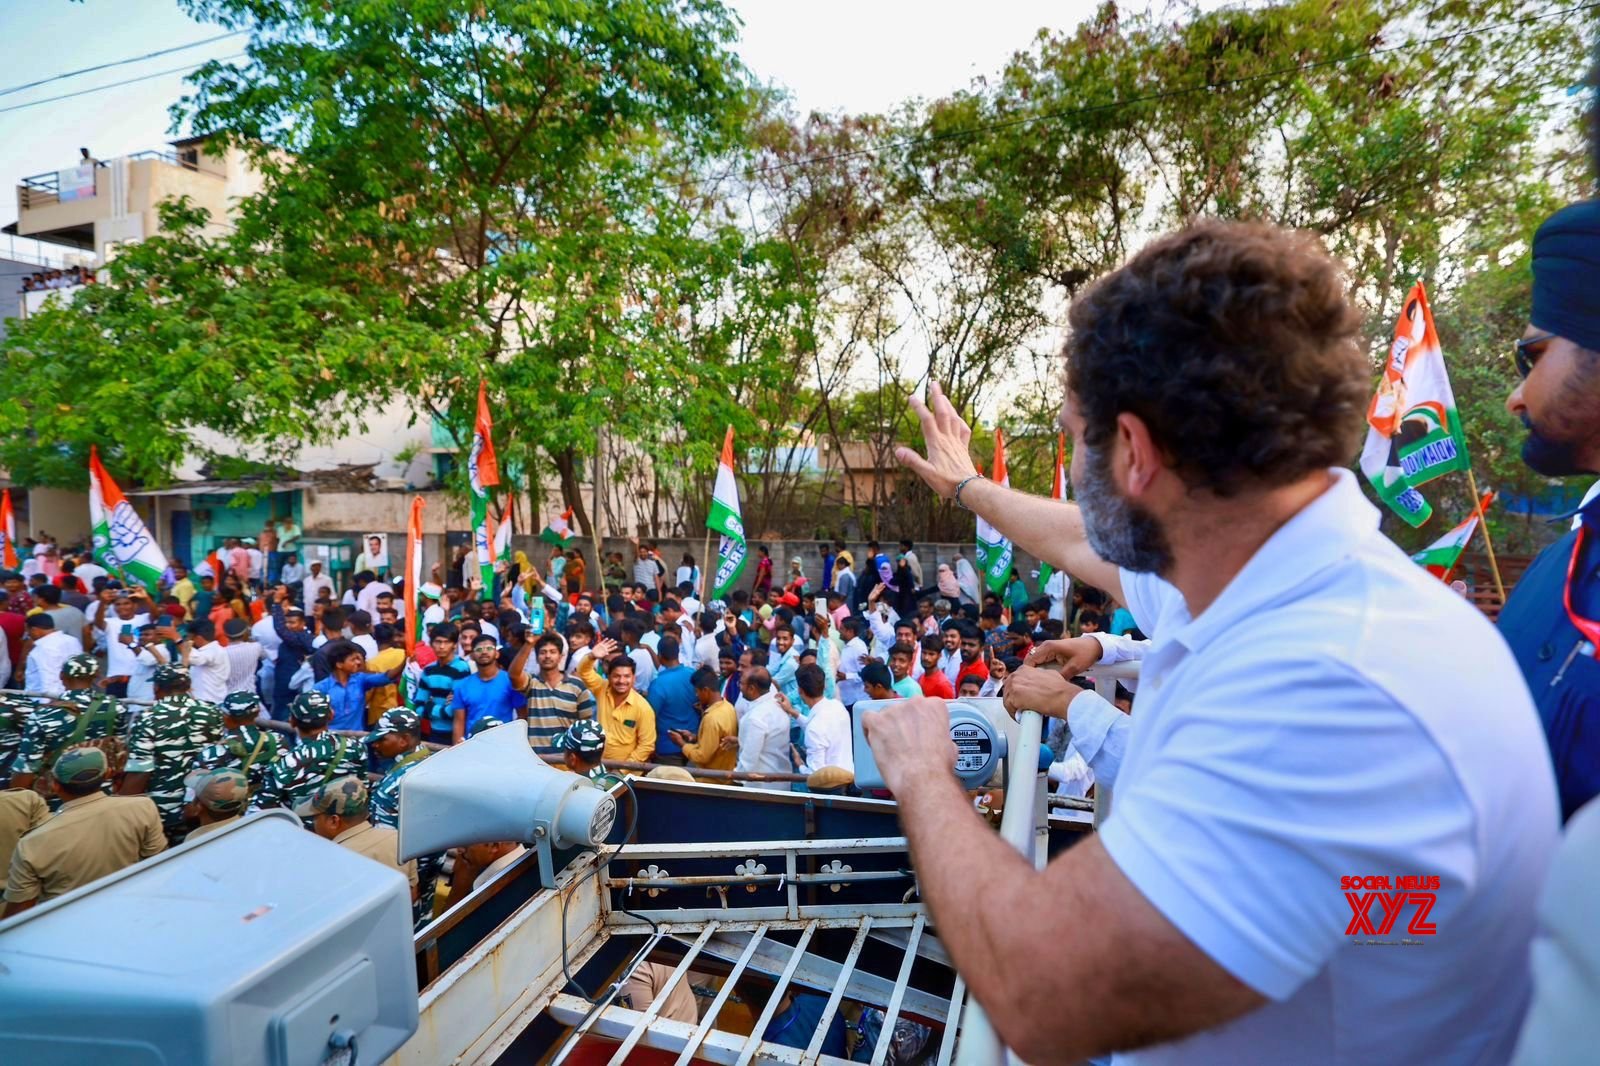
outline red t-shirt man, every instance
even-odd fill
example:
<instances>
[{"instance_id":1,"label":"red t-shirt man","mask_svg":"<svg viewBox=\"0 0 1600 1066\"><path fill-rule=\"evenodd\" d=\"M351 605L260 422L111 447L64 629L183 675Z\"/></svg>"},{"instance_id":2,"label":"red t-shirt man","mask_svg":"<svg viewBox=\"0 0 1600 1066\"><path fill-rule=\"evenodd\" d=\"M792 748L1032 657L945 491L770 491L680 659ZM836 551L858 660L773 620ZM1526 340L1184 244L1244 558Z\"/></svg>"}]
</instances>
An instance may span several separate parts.
<instances>
[{"instance_id":1,"label":"red t-shirt man","mask_svg":"<svg viewBox=\"0 0 1600 1066\"><path fill-rule=\"evenodd\" d=\"M943 671L935 669L930 671L926 671L920 680L921 691L925 696L955 699L955 691L950 681Z\"/></svg>"}]
</instances>

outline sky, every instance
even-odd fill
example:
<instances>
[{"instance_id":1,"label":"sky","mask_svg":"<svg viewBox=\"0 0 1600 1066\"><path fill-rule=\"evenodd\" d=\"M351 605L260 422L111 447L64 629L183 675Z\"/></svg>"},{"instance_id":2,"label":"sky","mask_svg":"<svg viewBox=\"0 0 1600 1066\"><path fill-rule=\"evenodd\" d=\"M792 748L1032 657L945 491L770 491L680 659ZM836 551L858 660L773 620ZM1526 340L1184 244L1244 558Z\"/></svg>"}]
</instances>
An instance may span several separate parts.
<instances>
[{"instance_id":1,"label":"sky","mask_svg":"<svg viewBox=\"0 0 1600 1066\"><path fill-rule=\"evenodd\" d=\"M39 0L33 3L0 0L0 187L0 226L16 220L15 186L20 178L73 165L82 146L103 159L163 147L171 136L168 109L184 93L183 69L240 52L243 36L17 91L7 91L30 82L212 38L224 32L219 26L192 21L173 0ZM934 98L999 69L1013 52L1026 47L1040 27L1066 29L1092 12L1097 0L841 0L731 0L744 25L740 52L758 79L787 87L800 111L882 112L910 97ZM20 106L133 78L146 79L73 98ZM0 256L12 245L0 236ZM16 241L16 249L32 248L32 242Z\"/></svg>"}]
</instances>

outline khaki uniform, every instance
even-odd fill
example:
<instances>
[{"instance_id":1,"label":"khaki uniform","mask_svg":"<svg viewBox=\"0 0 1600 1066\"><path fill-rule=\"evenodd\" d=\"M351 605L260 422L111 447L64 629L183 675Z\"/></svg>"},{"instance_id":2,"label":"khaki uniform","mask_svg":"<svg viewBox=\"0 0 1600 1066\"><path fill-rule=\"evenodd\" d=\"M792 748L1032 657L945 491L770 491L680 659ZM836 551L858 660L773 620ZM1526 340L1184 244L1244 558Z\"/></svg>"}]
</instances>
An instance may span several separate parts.
<instances>
[{"instance_id":1,"label":"khaki uniform","mask_svg":"<svg viewBox=\"0 0 1600 1066\"><path fill-rule=\"evenodd\" d=\"M16 845L23 835L42 824L49 818L49 811L44 799L32 790L11 789L0 792L0 863L7 869Z\"/></svg>"},{"instance_id":2,"label":"khaki uniform","mask_svg":"<svg viewBox=\"0 0 1600 1066\"><path fill-rule=\"evenodd\" d=\"M59 812L19 841L12 857L4 896L7 902L46 901L125 868L166 849L166 840L155 804L148 797L108 797L98 792L63 803Z\"/></svg>"},{"instance_id":3,"label":"khaki uniform","mask_svg":"<svg viewBox=\"0 0 1600 1066\"><path fill-rule=\"evenodd\" d=\"M239 814L216 822L202 824L188 832L185 842L192 841L208 834L232 825L242 820L243 815Z\"/></svg>"},{"instance_id":4,"label":"khaki uniform","mask_svg":"<svg viewBox=\"0 0 1600 1066\"><path fill-rule=\"evenodd\" d=\"M386 827L379 827L365 821L344 831L334 838L333 842L405 874L413 890L418 888L419 882L416 860L410 860L403 864L398 861L398 834L396 830Z\"/></svg>"}]
</instances>

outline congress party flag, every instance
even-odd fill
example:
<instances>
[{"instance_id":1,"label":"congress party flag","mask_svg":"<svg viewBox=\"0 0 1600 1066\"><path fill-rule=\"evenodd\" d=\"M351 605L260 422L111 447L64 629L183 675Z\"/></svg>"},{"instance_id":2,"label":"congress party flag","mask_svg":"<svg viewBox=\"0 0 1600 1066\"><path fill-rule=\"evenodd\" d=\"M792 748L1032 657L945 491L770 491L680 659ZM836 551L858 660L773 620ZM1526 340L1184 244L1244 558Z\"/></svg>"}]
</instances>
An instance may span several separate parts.
<instances>
[{"instance_id":1,"label":"congress party flag","mask_svg":"<svg viewBox=\"0 0 1600 1066\"><path fill-rule=\"evenodd\" d=\"M499 518L493 522L491 539L493 547L493 557L496 562L510 563L512 556L512 508L509 500L506 506L502 508Z\"/></svg>"},{"instance_id":2,"label":"congress party flag","mask_svg":"<svg viewBox=\"0 0 1600 1066\"><path fill-rule=\"evenodd\" d=\"M423 608L419 600L422 583L423 531L423 517L424 499L420 494L413 497L408 521L405 568L405 646L409 658L417 644L425 639L422 632L423 622Z\"/></svg>"},{"instance_id":3,"label":"congress party flag","mask_svg":"<svg viewBox=\"0 0 1600 1066\"><path fill-rule=\"evenodd\" d=\"M720 534L717 562L713 584L712 598L722 598L732 589L742 574L746 560L747 549L733 464L733 429L731 424L727 430L714 485L713 494L707 520L707 529Z\"/></svg>"},{"instance_id":4,"label":"congress party flag","mask_svg":"<svg viewBox=\"0 0 1600 1066\"><path fill-rule=\"evenodd\" d=\"M1476 509L1464 520L1424 549L1412 556L1413 560L1444 581L1456 565L1461 554L1473 538L1480 520L1494 500L1493 491L1484 493Z\"/></svg>"},{"instance_id":5,"label":"congress party flag","mask_svg":"<svg viewBox=\"0 0 1600 1066\"><path fill-rule=\"evenodd\" d=\"M1064 434L1058 433L1058 444L1051 498L1058 501L1066 501L1068 482L1065 455ZM1042 562L1038 575L1040 590L1042 594L1046 585L1055 572L1055 568L1047 562Z\"/></svg>"},{"instance_id":6,"label":"congress party flag","mask_svg":"<svg viewBox=\"0 0 1600 1066\"><path fill-rule=\"evenodd\" d=\"M976 552L979 566L989 591L1002 594L1009 579L1013 561L1013 547L1010 541L979 515L977 519L977 539ZM1006 462L1004 441L1002 431L997 427L995 433L995 447L992 479L999 485L1010 486Z\"/></svg>"},{"instance_id":7,"label":"congress party flag","mask_svg":"<svg viewBox=\"0 0 1600 1066\"><path fill-rule=\"evenodd\" d=\"M6 489L0 492L0 564L10 570L16 570L20 565L16 545L15 522L10 490Z\"/></svg>"},{"instance_id":8,"label":"congress party flag","mask_svg":"<svg viewBox=\"0 0 1600 1066\"><path fill-rule=\"evenodd\" d=\"M1417 487L1448 472L1468 469L1471 462L1424 287L1420 281L1409 292L1396 325L1387 361L1368 413L1369 430L1360 461L1361 468L1381 499L1414 528L1430 518L1432 509Z\"/></svg>"},{"instance_id":9,"label":"congress party flag","mask_svg":"<svg viewBox=\"0 0 1600 1066\"><path fill-rule=\"evenodd\" d=\"M571 524L573 509L570 505L556 518L549 523L541 533L539 538L542 542L563 548L567 547L572 537Z\"/></svg>"},{"instance_id":10,"label":"congress party flag","mask_svg":"<svg viewBox=\"0 0 1600 1066\"><path fill-rule=\"evenodd\" d=\"M145 525L101 464L96 446L91 445L89 494L93 555L100 564L142 585L154 596L157 592L160 579L168 565L168 560Z\"/></svg>"},{"instance_id":11,"label":"congress party flag","mask_svg":"<svg viewBox=\"0 0 1600 1066\"><path fill-rule=\"evenodd\" d=\"M478 561L481 584L479 598L485 600L492 599L494 550L489 517L489 488L499 485L499 472L491 434L493 424L486 398L486 383L480 379L473 442L468 463L471 497L471 516L475 553Z\"/></svg>"}]
</instances>

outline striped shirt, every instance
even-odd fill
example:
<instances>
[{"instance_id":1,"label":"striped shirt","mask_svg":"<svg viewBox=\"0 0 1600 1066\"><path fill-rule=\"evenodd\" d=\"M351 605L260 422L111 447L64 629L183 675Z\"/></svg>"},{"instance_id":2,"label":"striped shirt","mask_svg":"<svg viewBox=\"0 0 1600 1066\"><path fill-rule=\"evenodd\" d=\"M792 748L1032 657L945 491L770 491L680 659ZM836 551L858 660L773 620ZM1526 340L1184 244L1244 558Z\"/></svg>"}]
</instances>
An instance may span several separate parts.
<instances>
[{"instance_id":1,"label":"striped shirt","mask_svg":"<svg viewBox=\"0 0 1600 1066\"><path fill-rule=\"evenodd\" d=\"M596 702L588 687L577 677L567 674L553 687L548 686L542 674L535 672L527 674L526 707L530 745L539 754L555 754L554 740L577 720L592 718L596 716Z\"/></svg>"}]
</instances>

